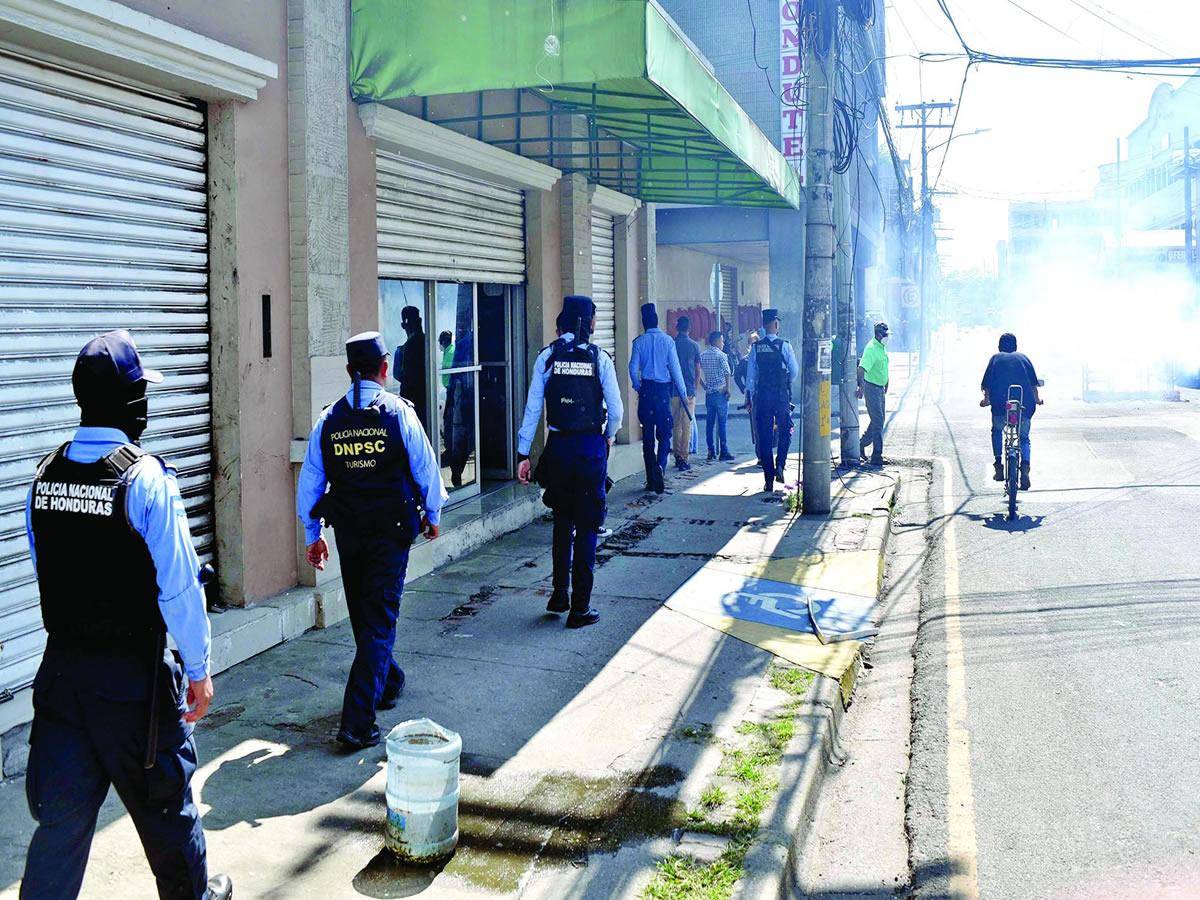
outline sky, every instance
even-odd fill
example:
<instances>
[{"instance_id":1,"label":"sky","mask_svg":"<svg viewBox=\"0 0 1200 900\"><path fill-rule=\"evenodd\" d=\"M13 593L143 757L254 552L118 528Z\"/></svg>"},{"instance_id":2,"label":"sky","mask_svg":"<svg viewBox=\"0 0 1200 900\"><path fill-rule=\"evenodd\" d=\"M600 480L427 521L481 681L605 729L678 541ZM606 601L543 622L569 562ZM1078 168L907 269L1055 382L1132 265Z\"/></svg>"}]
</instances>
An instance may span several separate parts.
<instances>
[{"instance_id":1,"label":"sky","mask_svg":"<svg viewBox=\"0 0 1200 900\"><path fill-rule=\"evenodd\" d=\"M1117 144L1145 118L1154 88L1167 79L1150 76L990 65L972 66L963 89L964 61L920 62L912 57L919 53L962 51L936 0L877 0L884 3L888 45L888 105L893 124L899 124L896 103L962 99L952 144L930 155L930 180L937 190L952 192L935 200L942 213L939 248L945 271L995 270L996 244L1007 235L1007 201L1087 197L1098 179L1097 166L1115 159ZM1195 0L946 0L967 42L975 49L1007 55L1085 58L1200 57L1200 3ZM899 152L911 158L914 174L920 171L919 130L896 130ZM945 140L950 131L931 132L930 146Z\"/></svg>"}]
</instances>

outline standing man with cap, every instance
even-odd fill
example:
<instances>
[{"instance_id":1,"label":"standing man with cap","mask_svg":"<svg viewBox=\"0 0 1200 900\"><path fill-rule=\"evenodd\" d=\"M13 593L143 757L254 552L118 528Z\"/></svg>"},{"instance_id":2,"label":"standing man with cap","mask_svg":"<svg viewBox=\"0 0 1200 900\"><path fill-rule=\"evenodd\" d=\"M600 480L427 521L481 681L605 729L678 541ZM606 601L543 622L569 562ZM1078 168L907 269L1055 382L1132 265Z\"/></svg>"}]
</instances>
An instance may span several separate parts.
<instances>
[{"instance_id":1,"label":"standing man with cap","mask_svg":"<svg viewBox=\"0 0 1200 900\"><path fill-rule=\"evenodd\" d=\"M783 482L787 457L790 450L792 430L791 403L791 385L799 377L799 366L790 343L779 336L781 321L778 309L766 308L762 314L764 336L753 344L748 360L746 382L757 438L756 446L764 477L764 490L769 493L774 490L776 480Z\"/></svg>"},{"instance_id":2,"label":"standing man with cap","mask_svg":"<svg viewBox=\"0 0 1200 900\"><path fill-rule=\"evenodd\" d=\"M595 305L589 296L572 295L566 297L557 322L558 338L539 354L533 370L525 411L518 438L518 480L527 486L534 477L545 490L544 502L553 512L553 590L546 610L553 613L569 612L565 627L577 628L595 624L601 616L591 605L598 531L606 514L607 453L623 420L623 405L612 359L604 350L588 342L594 325ZM550 433L534 476L529 455L544 404Z\"/></svg>"},{"instance_id":3,"label":"standing man with cap","mask_svg":"<svg viewBox=\"0 0 1200 900\"><path fill-rule=\"evenodd\" d=\"M431 541L437 537L440 513L446 495L437 458L412 403L384 390L388 369L387 352L379 332L364 332L349 339L346 346L351 389L323 413L313 428L297 486L297 513L305 529L308 563L322 571L330 553L322 532L322 519L336 531L342 574L356 647L345 693L337 741L355 750L373 746L381 741L375 711L395 708L406 679L392 654L410 547L419 533Z\"/></svg>"},{"instance_id":4,"label":"standing man with cap","mask_svg":"<svg viewBox=\"0 0 1200 900\"><path fill-rule=\"evenodd\" d=\"M665 471L671 450L672 432L671 397L679 397L683 402L683 411L687 413L687 392L675 343L658 326L658 316L654 303L645 303L640 309L645 332L633 341L629 369L631 382L638 395L638 418L642 428L644 461L647 478L646 488L661 495L665 490Z\"/></svg>"},{"instance_id":5,"label":"standing man with cap","mask_svg":"<svg viewBox=\"0 0 1200 900\"><path fill-rule=\"evenodd\" d=\"M865 398L870 423L860 441L860 460L867 461L866 448L874 444L874 451L870 459L870 465L883 465L883 434L886 408L885 399L889 384L888 354L885 346L889 333L888 325L882 321L874 327L874 339L865 346L857 371L857 398Z\"/></svg>"},{"instance_id":6,"label":"standing man with cap","mask_svg":"<svg viewBox=\"0 0 1200 900\"><path fill-rule=\"evenodd\" d=\"M88 341L76 361L71 381L82 418L73 439L40 462L27 505L27 528L48 642L34 685L34 710L26 788L31 813L37 824L28 853L20 896L31 898L74 898L80 890L99 809L113 785L137 828L161 898L231 898L232 882L224 875L208 879L205 840L189 784L198 764L192 726L206 714L213 697L209 655L210 633L198 561L173 468L138 445L148 421L147 383L160 383L162 374L144 367L129 332L120 329ZM165 631L176 641L182 665L165 648Z\"/></svg>"}]
</instances>

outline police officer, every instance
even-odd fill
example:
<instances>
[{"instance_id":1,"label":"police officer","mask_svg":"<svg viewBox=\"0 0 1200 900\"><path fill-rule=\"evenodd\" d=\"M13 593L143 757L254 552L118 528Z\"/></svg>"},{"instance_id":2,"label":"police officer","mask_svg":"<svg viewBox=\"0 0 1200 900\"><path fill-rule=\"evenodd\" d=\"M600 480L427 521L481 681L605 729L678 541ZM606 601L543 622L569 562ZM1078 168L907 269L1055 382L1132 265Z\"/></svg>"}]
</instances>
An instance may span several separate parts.
<instances>
[{"instance_id":1,"label":"police officer","mask_svg":"<svg viewBox=\"0 0 1200 900\"><path fill-rule=\"evenodd\" d=\"M209 657L210 633L196 555L173 468L138 445L148 421L147 384L161 382L161 373L143 367L132 337L122 329L89 340L75 362L72 381L82 420L72 439L40 462L26 508L30 544L48 643L34 683L34 710L26 788L31 813L37 824L28 853L20 896L43 900L78 896L100 807L112 784L133 820L162 898L229 898L233 887L227 875L208 879L205 840L189 784L198 764L192 726L207 712L213 696ZM182 664L165 647L165 632L174 637Z\"/></svg>"},{"instance_id":2,"label":"police officer","mask_svg":"<svg viewBox=\"0 0 1200 900\"><path fill-rule=\"evenodd\" d=\"M322 571L330 553L322 532L322 519L336 531L343 580L356 647L344 697L338 741L355 750L377 745L381 739L375 711L395 708L406 678L392 656L398 615L411 544L420 532L429 540L437 538L441 507L447 496L436 457L412 403L384 390L388 371L387 351L379 332L366 332L351 337L345 346L352 385L346 394L323 412L312 431L297 487L297 511L305 530L308 562Z\"/></svg>"},{"instance_id":3,"label":"police officer","mask_svg":"<svg viewBox=\"0 0 1200 900\"><path fill-rule=\"evenodd\" d=\"M642 427L643 453L647 479L646 489L661 495L665 489L665 472L671 449L673 426L671 400L674 395L681 399L683 412L688 412L687 391L675 342L658 327L658 316L654 303L645 303L641 308L644 333L633 341L629 369L631 382L638 394L638 419Z\"/></svg>"},{"instance_id":4,"label":"police officer","mask_svg":"<svg viewBox=\"0 0 1200 900\"><path fill-rule=\"evenodd\" d=\"M604 350L588 342L594 323L595 305L589 296L567 295L557 322L558 338L540 353L535 364L518 441L518 477L522 484L531 483L530 451L544 404L550 433L537 467L536 480L545 490L544 502L553 510L553 591L546 610L553 613L569 612L565 627L578 628L597 623L601 614L590 606L598 533L606 513L607 454L624 416L613 360Z\"/></svg>"},{"instance_id":5,"label":"police officer","mask_svg":"<svg viewBox=\"0 0 1200 900\"><path fill-rule=\"evenodd\" d=\"M790 343L779 336L781 324L779 311L768 307L762 314L764 336L753 345L748 359L746 385L757 434L757 452L764 476L765 492L769 493L774 490L776 479L782 483L792 436L791 385L799 375L799 367Z\"/></svg>"}]
</instances>

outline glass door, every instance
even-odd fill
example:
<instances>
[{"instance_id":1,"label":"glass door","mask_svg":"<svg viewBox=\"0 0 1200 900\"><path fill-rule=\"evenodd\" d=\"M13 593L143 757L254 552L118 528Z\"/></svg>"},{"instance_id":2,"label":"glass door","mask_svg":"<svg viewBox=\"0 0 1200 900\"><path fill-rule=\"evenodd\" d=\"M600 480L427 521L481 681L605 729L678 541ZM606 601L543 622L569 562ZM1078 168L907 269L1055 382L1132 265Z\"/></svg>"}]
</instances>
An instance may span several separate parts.
<instances>
[{"instance_id":1,"label":"glass door","mask_svg":"<svg viewBox=\"0 0 1200 900\"><path fill-rule=\"evenodd\" d=\"M481 475L478 455L479 437L479 399L480 367L476 348L477 318L475 284L437 283L434 290L436 329L430 337L436 356L438 425L438 446L445 484L453 502L480 493Z\"/></svg>"},{"instance_id":2,"label":"glass door","mask_svg":"<svg viewBox=\"0 0 1200 900\"><path fill-rule=\"evenodd\" d=\"M434 435L429 377L429 341L426 333L429 320L428 283L424 281L396 280L379 281L380 315L380 329L387 347L392 354L388 388L412 402L429 435Z\"/></svg>"},{"instance_id":3,"label":"glass door","mask_svg":"<svg viewBox=\"0 0 1200 900\"><path fill-rule=\"evenodd\" d=\"M513 417L514 402L511 357L513 320L511 290L506 285L484 284L479 286L477 305L481 376L480 399L480 449L484 482L503 482L515 478L514 466L515 458Z\"/></svg>"}]
</instances>

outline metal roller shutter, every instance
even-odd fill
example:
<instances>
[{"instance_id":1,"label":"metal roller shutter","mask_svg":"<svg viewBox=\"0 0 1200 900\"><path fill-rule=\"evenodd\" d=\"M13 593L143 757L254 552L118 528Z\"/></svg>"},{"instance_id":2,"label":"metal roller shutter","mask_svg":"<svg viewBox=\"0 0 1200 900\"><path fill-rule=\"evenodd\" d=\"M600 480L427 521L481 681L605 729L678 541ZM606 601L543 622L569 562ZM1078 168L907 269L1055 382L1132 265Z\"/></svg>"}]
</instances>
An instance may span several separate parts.
<instances>
[{"instance_id":1,"label":"metal roller shutter","mask_svg":"<svg viewBox=\"0 0 1200 900\"><path fill-rule=\"evenodd\" d=\"M592 250L593 300L597 307L595 343L615 357L616 335L614 236L614 217L593 209L591 217L591 244Z\"/></svg>"},{"instance_id":2,"label":"metal roller shutter","mask_svg":"<svg viewBox=\"0 0 1200 900\"><path fill-rule=\"evenodd\" d=\"M178 98L80 75L27 58L0 54L0 690L21 688L33 679L44 646L35 576L27 548L23 505L38 459L71 437L79 418L69 377L80 346L100 332L123 327L133 332L147 364L168 374L164 385L150 392L150 423L143 445L176 465L192 533L203 559L212 558L211 444L207 270L205 134L203 106Z\"/></svg>"},{"instance_id":3,"label":"metal roller shutter","mask_svg":"<svg viewBox=\"0 0 1200 900\"><path fill-rule=\"evenodd\" d=\"M737 268L724 264L720 264L720 304L719 317L723 323L733 324L736 331L738 322L737 309Z\"/></svg>"},{"instance_id":4,"label":"metal roller shutter","mask_svg":"<svg viewBox=\"0 0 1200 900\"><path fill-rule=\"evenodd\" d=\"M524 197L521 191L485 183L472 178L420 164L388 151L377 151L377 205L378 267L379 277L516 284L525 282Z\"/></svg>"}]
</instances>

